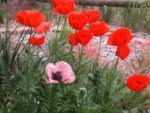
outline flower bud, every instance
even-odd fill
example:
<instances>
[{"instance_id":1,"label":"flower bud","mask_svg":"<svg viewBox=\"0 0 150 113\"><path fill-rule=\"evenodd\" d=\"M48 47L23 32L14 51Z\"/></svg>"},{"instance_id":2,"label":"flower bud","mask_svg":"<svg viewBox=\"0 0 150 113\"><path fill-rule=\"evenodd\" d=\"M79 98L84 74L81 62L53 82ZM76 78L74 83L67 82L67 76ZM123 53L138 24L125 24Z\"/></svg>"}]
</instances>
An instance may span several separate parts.
<instances>
[{"instance_id":1,"label":"flower bud","mask_svg":"<svg viewBox=\"0 0 150 113\"><path fill-rule=\"evenodd\" d=\"M87 91L86 88L83 87L79 89L79 94L83 97L85 97L87 95Z\"/></svg>"},{"instance_id":2,"label":"flower bud","mask_svg":"<svg viewBox=\"0 0 150 113\"><path fill-rule=\"evenodd\" d=\"M88 79L92 81L94 78L93 74L89 73L91 74L88 74Z\"/></svg>"}]
</instances>

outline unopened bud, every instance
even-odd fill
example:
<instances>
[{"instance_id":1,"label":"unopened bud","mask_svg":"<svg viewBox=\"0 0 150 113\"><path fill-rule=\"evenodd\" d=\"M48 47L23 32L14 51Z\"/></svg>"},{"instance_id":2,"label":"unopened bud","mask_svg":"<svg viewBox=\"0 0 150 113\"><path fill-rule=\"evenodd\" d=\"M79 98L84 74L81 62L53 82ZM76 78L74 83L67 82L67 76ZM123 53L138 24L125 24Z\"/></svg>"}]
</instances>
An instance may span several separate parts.
<instances>
[{"instance_id":1,"label":"unopened bud","mask_svg":"<svg viewBox=\"0 0 150 113\"><path fill-rule=\"evenodd\" d=\"M85 97L87 95L87 91L86 88L83 87L79 89L79 92L82 97Z\"/></svg>"},{"instance_id":2,"label":"unopened bud","mask_svg":"<svg viewBox=\"0 0 150 113\"><path fill-rule=\"evenodd\" d=\"M89 73L91 74L88 74L88 79L92 81L94 78L93 74Z\"/></svg>"}]
</instances>

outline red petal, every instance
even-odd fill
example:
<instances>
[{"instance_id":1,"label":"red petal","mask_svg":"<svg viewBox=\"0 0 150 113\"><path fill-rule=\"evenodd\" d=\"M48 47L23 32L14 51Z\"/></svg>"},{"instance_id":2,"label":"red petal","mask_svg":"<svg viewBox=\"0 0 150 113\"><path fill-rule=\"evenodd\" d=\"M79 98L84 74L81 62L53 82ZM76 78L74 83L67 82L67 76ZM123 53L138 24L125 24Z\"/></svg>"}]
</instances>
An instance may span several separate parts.
<instances>
[{"instance_id":1,"label":"red petal","mask_svg":"<svg viewBox=\"0 0 150 113\"><path fill-rule=\"evenodd\" d=\"M93 34L90 30L82 29L76 32L77 41L81 44L85 46L86 46L91 39L92 39L93 35Z\"/></svg>"},{"instance_id":2,"label":"red petal","mask_svg":"<svg viewBox=\"0 0 150 113\"><path fill-rule=\"evenodd\" d=\"M78 42L74 33L71 33L68 37L69 43L74 46L78 44Z\"/></svg>"},{"instance_id":3,"label":"red petal","mask_svg":"<svg viewBox=\"0 0 150 113\"><path fill-rule=\"evenodd\" d=\"M58 6L56 5L61 5L63 1L64 0L52 0L54 7Z\"/></svg>"},{"instance_id":4,"label":"red petal","mask_svg":"<svg viewBox=\"0 0 150 113\"><path fill-rule=\"evenodd\" d=\"M101 17L101 15L100 11L96 10L87 10L83 11L88 18L89 23L94 22L100 19Z\"/></svg>"},{"instance_id":5,"label":"red petal","mask_svg":"<svg viewBox=\"0 0 150 113\"><path fill-rule=\"evenodd\" d=\"M49 22L44 22L42 23L38 26L35 28L35 32L39 34L46 32L50 27L51 29L51 23Z\"/></svg>"},{"instance_id":6,"label":"red petal","mask_svg":"<svg viewBox=\"0 0 150 113\"><path fill-rule=\"evenodd\" d=\"M71 27L77 30L81 29L88 23L88 19L87 19L86 15L81 12L71 12L68 16L69 23Z\"/></svg>"},{"instance_id":7,"label":"red petal","mask_svg":"<svg viewBox=\"0 0 150 113\"><path fill-rule=\"evenodd\" d=\"M36 27L40 25L41 23L45 21L45 17L44 14L36 10L21 10L23 11L19 11L16 16L16 22L17 22L21 24L25 25L29 27Z\"/></svg>"},{"instance_id":8,"label":"red petal","mask_svg":"<svg viewBox=\"0 0 150 113\"><path fill-rule=\"evenodd\" d=\"M58 2L53 5L55 5L54 10L55 13L59 13L65 15L73 11L75 8L76 7L75 2L74 0L61 0L63 1L58 1ZM61 3L58 3L59 2Z\"/></svg>"},{"instance_id":9,"label":"red petal","mask_svg":"<svg viewBox=\"0 0 150 113\"><path fill-rule=\"evenodd\" d=\"M130 48L126 45L122 45L124 46L118 46L116 51L116 55L122 59L123 60L128 56L130 52Z\"/></svg>"},{"instance_id":10,"label":"red petal","mask_svg":"<svg viewBox=\"0 0 150 113\"><path fill-rule=\"evenodd\" d=\"M45 41L45 37L43 36L41 37L30 37L28 40L28 42L34 46L38 46L42 45Z\"/></svg>"},{"instance_id":11,"label":"red petal","mask_svg":"<svg viewBox=\"0 0 150 113\"><path fill-rule=\"evenodd\" d=\"M105 34L109 31L109 27L108 26L105 22L106 21L101 21L103 22L97 22L91 23L89 29L93 32L95 36L100 36Z\"/></svg>"},{"instance_id":12,"label":"red petal","mask_svg":"<svg viewBox=\"0 0 150 113\"><path fill-rule=\"evenodd\" d=\"M37 45L36 40L36 38L34 37L30 37L28 40L28 42L34 46L36 46Z\"/></svg>"},{"instance_id":13,"label":"red petal","mask_svg":"<svg viewBox=\"0 0 150 113\"><path fill-rule=\"evenodd\" d=\"M132 40L133 37L131 33L128 28L120 28L115 31L113 32L112 33L109 37L108 42L109 45L116 46L121 46L128 43Z\"/></svg>"},{"instance_id":14,"label":"red petal","mask_svg":"<svg viewBox=\"0 0 150 113\"><path fill-rule=\"evenodd\" d=\"M37 46L38 46L42 45L45 41L45 37L43 36L38 38L37 39Z\"/></svg>"}]
</instances>

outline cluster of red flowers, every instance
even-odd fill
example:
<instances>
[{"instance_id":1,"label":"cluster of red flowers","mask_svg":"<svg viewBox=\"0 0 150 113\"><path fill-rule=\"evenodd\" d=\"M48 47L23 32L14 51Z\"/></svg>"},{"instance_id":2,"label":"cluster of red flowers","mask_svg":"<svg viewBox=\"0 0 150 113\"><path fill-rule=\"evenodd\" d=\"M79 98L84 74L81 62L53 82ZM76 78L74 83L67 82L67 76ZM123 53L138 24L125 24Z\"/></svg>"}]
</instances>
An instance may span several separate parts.
<instances>
[{"instance_id":1,"label":"cluster of red flowers","mask_svg":"<svg viewBox=\"0 0 150 113\"><path fill-rule=\"evenodd\" d=\"M86 46L88 42L92 39L93 36L99 36L103 35L109 31L109 29L107 25L104 21L100 22L99 20L101 17L101 13L97 10L86 10L79 12L74 11L75 7L76 7L75 2L74 0L52 0L52 1L54 8L54 12L57 13L64 15L67 15L69 23L72 28L76 30L76 32L75 33L71 33L68 37L69 43L74 46L75 45L80 44ZM85 29L86 24L87 25L89 26L88 29Z\"/></svg>"},{"instance_id":2,"label":"cluster of red flowers","mask_svg":"<svg viewBox=\"0 0 150 113\"><path fill-rule=\"evenodd\" d=\"M31 27L29 28L34 28L35 33L41 34L46 32L51 27L51 23L50 22L46 22L46 18L44 14L36 10L23 10L19 11L16 15L16 22L17 22L26 26ZM29 38L29 43L30 43L34 46L38 46L44 43L45 39L45 37L43 36L38 38L34 37Z\"/></svg>"},{"instance_id":3,"label":"cluster of red flowers","mask_svg":"<svg viewBox=\"0 0 150 113\"><path fill-rule=\"evenodd\" d=\"M145 75L135 74L131 76L127 79L126 84L126 86L130 89L136 92L138 92L142 91L149 85L150 79L147 75Z\"/></svg>"},{"instance_id":4,"label":"cluster of red flowers","mask_svg":"<svg viewBox=\"0 0 150 113\"><path fill-rule=\"evenodd\" d=\"M130 31L128 30L130 29L124 28L120 28L115 31L113 32L112 33L109 38L108 40L108 44L113 46L117 46L116 55L122 59L123 60L129 55L130 51L130 49L127 44L131 41L133 37Z\"/></svg>"},{"instance_id":5,"label":"cluster of red flowers","mask_svg":"<svg viewBox=\"0 0 150 113\"><path fill-rule=\"evenodd\" d=\"M68 37L69 43L74 46L75 45L79 44L80 43L82 45L86 46L90 40L91 40L93 36L99 36L103 35L109 31L109 29L107 25L104 21L99 21L100 17L101 17L101 13L97 10L85 10L81 12L76 12L74 11L69 14L68 13L68 18L70 26L77 31L75 33L71 33ZM86 24L87 26L85 29Z\"/></svg>"},{"instance_id":6,"label":"cluster of red flowers","mask_svg":"<svg viewBox=\"0 0 150 113\"><path fill-rule=\"evenodd\" d=\"M75 33L71 33L68 37L69 43L74 46L80 44L84 46L86 46L92 38L94 36L101 36L105 34L109 31L109 28L105 21L99 21L101 18L101 13L97 10L86 10L79 12L74 11L75 7L76 7L75 2L74 0L53 0L54 12L57 13L64 15L67 15L69 23L72 28L76 30ZM22 10L17 13L16 18L16 22L17 22L24 25L34 29L35 33L41 34L46 32L51 26L51 22L46 22L46 18L44 14L36 10ZM110 35L108 40L108 44L113 46L117 46L116 55L122 59L123 60L128 56L130 52L130 47L129 49L128 44L132 39L133 37L129 29L125 28L119 28ZM136 92L139 92L143 90L148 86L150 80L149 76L136 74L129 77L126 82L126 86L130 89ZM45 38L44 36L38 37L31 36L28 41L28 42L34 46L38 46L44 43L45 42Z\"/></svg>"}]
</instances>

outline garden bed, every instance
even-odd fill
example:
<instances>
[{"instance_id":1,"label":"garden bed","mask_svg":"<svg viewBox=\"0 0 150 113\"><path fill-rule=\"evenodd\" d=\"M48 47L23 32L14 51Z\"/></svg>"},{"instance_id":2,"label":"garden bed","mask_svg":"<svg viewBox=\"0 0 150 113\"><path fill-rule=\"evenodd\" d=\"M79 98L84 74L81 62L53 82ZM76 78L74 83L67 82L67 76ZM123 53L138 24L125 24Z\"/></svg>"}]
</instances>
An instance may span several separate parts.
<instances>
[{"instance_id":1,"label":"garden bed","mask_svg":"<svg viewBox=\"0 0 150 113\"><path fill-rule=\"evenodd\" d=\"M135 17L133 9L124 9L123 17L119 12L115 14L116 8L113 9L113 15L110 15L111 11L108 7L100 7L101 13L97 7L91 7L75 6L74 0L60 0L58 4L54 2L54 7L49 7L49 4L39 4L38 10L22 10L16 13L16 16L6 15L0 29L0 109L0 113L149 113L150 95L150 35L147 28L149 22L149 13L145 13L140 19L134 18ZM139 31L131 29L137 25L137 23L133 22L133 18L138 22L143 19L145 23L142 25L138 24L139 27L148 24L144 26L146 30ZM78 12L73 12L75 7ZM136 16L138 17L142 14L140 9L140 15ZM55 10L49 10L53 8ZM147 11L148 9L143 9Z\"/></svg>"}]
</instances>

